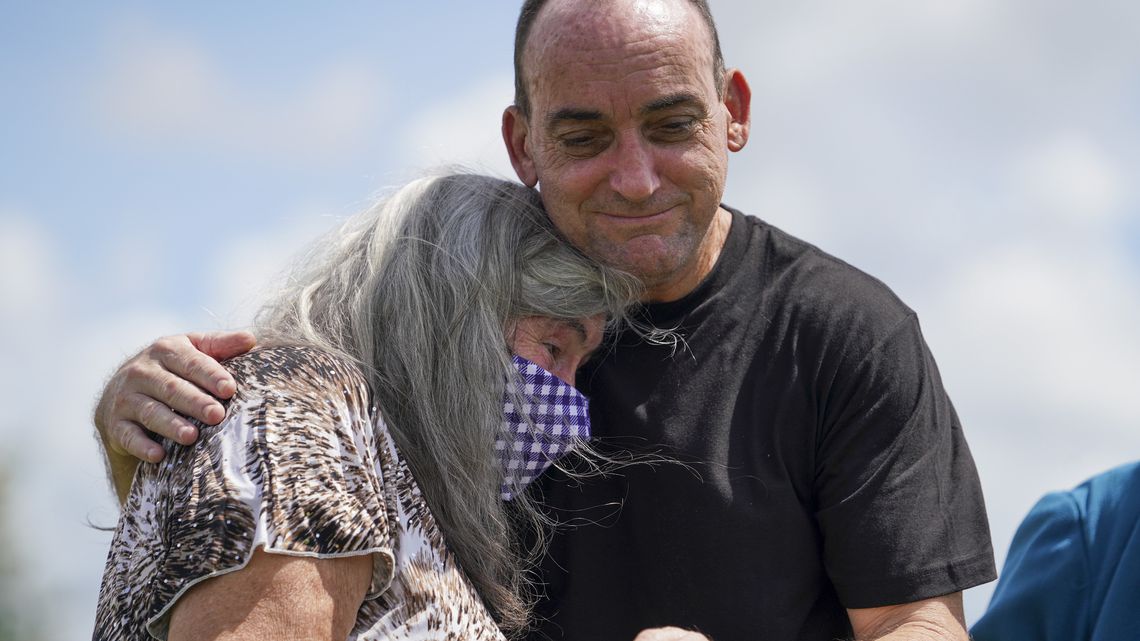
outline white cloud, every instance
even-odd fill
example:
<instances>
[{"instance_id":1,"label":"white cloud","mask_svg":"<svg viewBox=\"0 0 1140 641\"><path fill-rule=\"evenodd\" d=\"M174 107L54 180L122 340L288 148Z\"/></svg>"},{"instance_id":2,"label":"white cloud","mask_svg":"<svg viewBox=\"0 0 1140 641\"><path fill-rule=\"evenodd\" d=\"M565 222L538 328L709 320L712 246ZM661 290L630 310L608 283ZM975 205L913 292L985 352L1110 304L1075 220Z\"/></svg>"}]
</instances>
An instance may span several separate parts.
<instances>
[{"instance_id":1,"label":"white cloud","mask_svg":"<svg viewBox=\"0 0 1140 641\"><path fill-rule=\"evenodd\" d=\"M1071 132L1050 137L1024 153L1015 166L1014 180L1023 193L1027 205L1036 214L1043 214L1047 222L1062 225L1066 234L1083 230L1102 230L1106 225L1117 221L1123 213L1123 206L1126 201L1125 182L1117 165L1097 143L1087 135Z\"/></svg>"},{"instance_id":2,"label":"white cloud","mask_svg":"<svg viewBox=\"0 0 1140 641\"><path fill-rule=\"evenodd\" d=\"M868 70L874 75L889 73L915 58L936 58L940 52L959 48L963 41L971 42L990 32L1002 10L979 0L945 3L911 3L894 0L875 0L855 5L840 2L771 4L751 3L728 3L714 7L728 64L741 67L761 87L779 100L817 92L834 93L835 88L853 80L866 82ZM839 102L835 109L844 109Z\"/></svg>"},{"instance_id":3,"label":"white cloud","mask_svg":"<svg viewBox=\"0 0 1140 641\"><path fill-rule=\"evenodd\" d=\"M240 154L287 164L333 161L365 150L371 132L382 110L381 82L373 71L356 61L346 61L327 65L315 77L298 79L287 91L274 91L231 72L223 61L194 39L138 19L118 26L104 75L94 80L91 87L103 119L113 132L150 144Z\"/></svg>"},{"instance_id":4,"label":"white cloud","mask_svg":"<svg viewBox=\"0 0 1140 641\"><path fill-rule=\"evenodd\" d=\"M0 414L0 439L11 441L22 438L29 432L30 418L29 403L37 397L28 394L53 380L42 371L44 361L54 361L54 343L67 296L68 286L62 276L58 251L53 242L50 233L29 216L4 212L0 217L0 302L0 369L0 393L4 398L5 411Z\"/></svg>"},{"instance_id":5,"label":"white cloud","mask_svg":"<svg viewBox=\"0 0 1140 641\"><path fill-rule=\"evenodd\" d=\"M459 94L441 94L438 101L421 112L408 123L401 147L407 150L409 165L426 168L442 165L459 164L505 178L511 178L515 176L500 134L501 113L513 100L513 80L510 74L499 73L482 79L476 84L469 86Z\"/></svg>"},{"instance_id":6,"label":"white cloud","mask_svg":"<svg viewBox=\"0 0 1140 641\"><path fill-rule=\"evenodd\" d=\"M209 247L192 249L187 236L176 237L172 236L164 237L152 228L136 227L127 229L105 242L112 249L101 252L103 259L98 269L106 276L98 282L88 285L91 289L111 299L135 301L141 302L151 299L170 286L176 277L174 272L180 267L178 257L196 255L201 258L209 254Z\"/></svg>"},{"instance_id":7,"label":"white cloud","mask_svg":"<svg viewBox=\"0 0 1140 641\"><path fill-rule=\"evenodd\" d=\"M275 285L295 263L303 258L303 253L317 242L325 234L343 221L344 216L331 214L336 208L311 205L294 208L294 213L284 216L269 229L255 237L229 238L216 254L209 278L216 285L211 291L208 300L203 301L203 320L209 328L230 329L249 326L256 311Z\"/></svg>"},{"instance_id":8,"label":"white cloud","mask_svg":"<svg viewBox=\"0 0 1140 641\"><path fill-rule=\"evenodd\" d=\"M64 286L61 277L51 233L34 223L32 217L11 211L0 211L0 299L3 303L0 307L0 324L18 323L27 324L29 320L47 315L58 303Z\"/></svg>"},{"instance_id":9,"label":"white cloud","mask_svg":"<svg viewBox=\"0 0 1140 641\"><path fill-rule=\"evenodd\" d=\"M742 209L746 213L758 216L799 237L827 245L833 228L829 223L830 216L826 206L823 186L815 182L817 176L798 168L792 167L777 160L753 180L739 180L735 178L729 180L724 199L726 204ZM730 177L743 176L747 165L738 168L734 157L730 162Z\"/></svg>"},{"instance_id":10,"label":"white cloud","mask_svg":"<svg viewBox=\"0 0 1140 641\"><path fill-rule=\"evenodd\" d=\"M1025 404L1024 415L1084 416L1088 423L1121 432L1132 431L1137 415L1133 391L1140 388L1140 344L1135 337L1135 328L1140 326L1140 285L1124 264L1110 256L1075 254L1043 244L1010 245L992 254L975 258L948 283L935 313L944 326L951 326L970 363L958 363L975 371L963 382L995 404Z\"/></svg>"}]
</instances>

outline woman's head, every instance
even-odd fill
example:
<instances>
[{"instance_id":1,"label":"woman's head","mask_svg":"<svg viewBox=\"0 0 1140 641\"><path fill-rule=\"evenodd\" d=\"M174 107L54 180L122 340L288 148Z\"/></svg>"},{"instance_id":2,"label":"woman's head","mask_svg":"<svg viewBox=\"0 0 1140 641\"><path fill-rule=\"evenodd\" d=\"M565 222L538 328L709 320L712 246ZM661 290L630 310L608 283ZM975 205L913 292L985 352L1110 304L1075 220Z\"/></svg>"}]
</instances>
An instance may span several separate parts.
<instances>
[{"instance_id":1,"label":"woman's head","mask_svg":"<svg viewBox=\"0 0 1140 641\"><path fill-rule=\"evenodd\" d=\"M418 345L430 334L434 354L470 357L501 347L512 339L520 321L536 317L583 324L583 319L602 316L613 322L620 320L640 293L637 280L592 262L561 239L543 212L536 192L519 184L474 174L452 174L415 180L346 223L338 232L323 240L291 280L285 292L263 310L260 329L271 336L318 339L359 359L366 355L356 342L397 334ZM369 345L366 352L391 350L395 345ZM375 327L382 320L389 321L385 327Z\"/></svg>"},{"instance_id":2,"label":"woman's head","mask_svg":"<svg viewBox=\"0 0 1140 641\"><path fill-rule=\"evenodd\" d=\"M541 316L530 316L512 321L507 333L509 346L512 352L542 367L570 385L575 385L577 369L601 346L606 318L601 314L587 318L567 320Z\"/></svg>"},{"instance_id":3,"label":"woman's head","mask_svg":"<svg viewBox=\"0 0 1140 641\"><path fill-rule=\"evenodd\" d=\"M505 346L515 335L519 322L534 316L579 324L593 316L620 319L639 292L634 279L595 264L562 240L544 215L536 192L519 184L476 175L458 174L420 180L397 192L387 213L399 219L395 238L379 238L382 246L373 249L380 263L369 289L377 292L367 310L368 318L386 317L402 327L395 330L412 343L422 342L424 333L430 334L433 354L453 367L473 358L500 359L504 368L508 366ZM411 312L431 325L395 321Z\"/></svg>"},{"instance_id":4,"label":"woman's head","mask_svg":"<svg viewBox=\"0 0 1140 641\"><path fill-rule=\"evenodd\" d=\"M266 342L303 342L336 351L358 362L371 381L381 413L461 564L506 628L524 622L520 555L510 545L512 516L536 518L536 511L524 500L509 513L498 497L501 472L491 451L503 421L503 394L517 373L507 345L567 380L584 355L600 343L601 321L620 322L639 296L640 284L631 276L596 264L561 239L545 215L536 192L517 183L471 174L454 174L415 180L351 220L320 244L258 318L259 331Z\"/></svg>"}]
</instances>

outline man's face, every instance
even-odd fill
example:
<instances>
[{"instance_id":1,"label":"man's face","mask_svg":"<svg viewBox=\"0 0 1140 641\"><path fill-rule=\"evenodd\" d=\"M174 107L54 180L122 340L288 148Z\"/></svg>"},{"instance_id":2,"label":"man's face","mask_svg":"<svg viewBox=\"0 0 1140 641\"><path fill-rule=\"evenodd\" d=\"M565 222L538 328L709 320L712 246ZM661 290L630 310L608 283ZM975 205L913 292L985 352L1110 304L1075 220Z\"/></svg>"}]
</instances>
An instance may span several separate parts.
<instances>
[{"instance_id":1,"label":"man's face","mask_svg":"<svg viewBox=\"0 0 1140 641\"><path fill-rule=\"evenodd\" d=\"M524 71L531 107L529 118L508 109L503 129L521 180L530 184L537 182L549 216L570 241L592 257L636 274L646 283L649 300L672 300L690 291L711 268L727 231L728 214L718 209L727 170L727 151L741 148L747 137L747 94L741 114L739 93L748 89L738 71L727 74L728 91L724 100L714 84L711 37L696 11L685 0L620 0L596 3L554 0L540 13L528 39L524 57Z\"/></svg>"}]
</instances>

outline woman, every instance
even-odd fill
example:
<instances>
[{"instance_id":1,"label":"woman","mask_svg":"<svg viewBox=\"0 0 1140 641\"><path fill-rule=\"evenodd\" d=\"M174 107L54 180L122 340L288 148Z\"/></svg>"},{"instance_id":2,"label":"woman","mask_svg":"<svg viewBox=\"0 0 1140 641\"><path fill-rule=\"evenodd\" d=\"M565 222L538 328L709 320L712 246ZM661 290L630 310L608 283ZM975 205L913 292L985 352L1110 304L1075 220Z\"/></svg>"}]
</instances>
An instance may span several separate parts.
<instances>
[{"instance_id":1,"label":"woman","mask_svg":"<svg viewBox=\"0 0 1140 641\"><path fill-rule=\"evenodd\" d=\"M586 419L584 399L570 386L576 367L601 341L603 319L621 323L639 293L636 279L590 262L557 237L532 189L475 175L451 175L415 181L346 226L326 242L257 318L262 348L227 363L239 385L219 427L200 426L203 438L192 448L167 445L168 456L159 466L141 465L116 532L101 590L95 635L96 639L191 638L500 638L525 626L528 609L524 572L533 555L512 546L516 528L531 527L542 519L519 489L562 451L578 445L577 430Z\"/></svg>"}]
</instances>

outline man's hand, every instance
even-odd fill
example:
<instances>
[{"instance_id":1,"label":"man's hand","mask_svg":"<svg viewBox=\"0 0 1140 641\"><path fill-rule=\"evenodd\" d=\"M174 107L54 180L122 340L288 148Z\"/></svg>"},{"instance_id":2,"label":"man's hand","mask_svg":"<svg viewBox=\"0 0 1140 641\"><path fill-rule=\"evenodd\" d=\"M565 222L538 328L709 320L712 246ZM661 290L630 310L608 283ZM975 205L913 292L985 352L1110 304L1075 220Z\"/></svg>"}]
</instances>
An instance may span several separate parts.
<instances>
[{"instance_id":1,"label":"man's hand","mask_svg":"<svg viewBox=\"0 0 1140 641\"><path fill-rule=\"evenodd\" d=\"M212 425L224 419L224 409L218 399L227 399L237 390L234 378L217 362L249 351L255 344L255 338L250 332L196 333L161 338L122 365L110 378L95 409L94 421L107 455L111 479L121 500L125 498L138 458L153 463L163 459L163 448L146 436L148 431L184 444L192 444L198 436L197 430L182 414Z\"/></svg>"},{"instance_id":2,"label":"man's hand","mask_svg":"<svg viewBox=\"0 0 1140 641\"><path fill-rule=\"evenodd\" d=\"M710 641L707 637L699 633L675 627L663 627L643 630L635 637L634 641Z\"/></svg>"}]
</instances>

